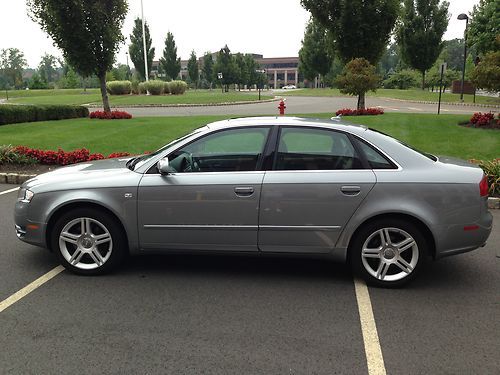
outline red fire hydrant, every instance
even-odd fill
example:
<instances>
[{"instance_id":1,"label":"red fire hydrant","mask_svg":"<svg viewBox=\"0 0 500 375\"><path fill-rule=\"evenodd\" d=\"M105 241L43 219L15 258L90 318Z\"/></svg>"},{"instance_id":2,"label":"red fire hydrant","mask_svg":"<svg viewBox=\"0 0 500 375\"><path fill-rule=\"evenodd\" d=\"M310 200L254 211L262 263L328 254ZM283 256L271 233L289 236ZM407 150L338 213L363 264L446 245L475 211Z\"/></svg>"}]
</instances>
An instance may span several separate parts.
<instances>
[{"instance_id":1,"label":"red fire hydrant","mask_svg":"<svg viewBox=\"0 0 500 375\"><path fill-rule=\"evenodd\" d=\"M279 109L279 113L281 116L285 115L285 111L286 107L284 100L282 99L279 104L278 109Z\"/></svg>"}]
</instances>

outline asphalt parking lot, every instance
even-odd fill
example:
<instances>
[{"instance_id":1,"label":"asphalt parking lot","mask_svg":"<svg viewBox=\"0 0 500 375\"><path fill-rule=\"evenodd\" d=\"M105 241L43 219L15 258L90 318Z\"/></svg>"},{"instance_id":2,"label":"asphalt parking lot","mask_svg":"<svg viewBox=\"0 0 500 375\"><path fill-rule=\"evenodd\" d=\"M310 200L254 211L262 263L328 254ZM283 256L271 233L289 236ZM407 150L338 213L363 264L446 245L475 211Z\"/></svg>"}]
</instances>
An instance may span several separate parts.
<instances>
[{"instance_id":1,"label":"asphalt parking lot","mask_svg":"<svg viewBox=\"0 0 500 375\"><path fill-rule=\"evenodd\" d=\"M407 288L398 290L368 289L383 360L382 368L373 367L360 319L359 304L352 275L346 266L317 260L205 256L147 256L130 259L118 273L102 277L82 277L62 272L0 312L0 374L55 374L59 373L108 374L366 374L374 373L403 374L500 374L500 258L496 256L500 247L500 211L493 212L496 225L487 246L470 253L429 263L417 280ZM16 192L1 194L15 186L0 184L0 303L57 266L57 261L51 253L17 241L13 228L12 211Z\"/></svg>"}]
</instances>

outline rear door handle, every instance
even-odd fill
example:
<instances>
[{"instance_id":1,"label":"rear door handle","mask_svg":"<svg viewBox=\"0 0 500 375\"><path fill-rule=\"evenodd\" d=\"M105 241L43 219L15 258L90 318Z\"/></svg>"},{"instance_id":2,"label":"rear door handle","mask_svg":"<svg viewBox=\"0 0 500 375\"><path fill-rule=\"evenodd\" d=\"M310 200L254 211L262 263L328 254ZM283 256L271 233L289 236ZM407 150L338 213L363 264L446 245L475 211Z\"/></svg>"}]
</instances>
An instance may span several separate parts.
<instances>
[{"instance_id":1,"label":"rear door handle","mask_svg":"<svg viewBox=\"0 0 500 375\"><path fill-rule=\"evenodd\" d=\"M235 187L234 190L237 196L247 197L252 195L254 192L254 188L252 187Z\"/></svg>"},{"instance_id":2,"label":"rear door handle","mask_svg":"<svg viewBox=\"0 0 500 375\"><path fill-rule=\"evenodd\" d=\"M341 188L341 192L345 195L354 196L358 195L361 191L361 188L358 186L342 186Z\"/></svg>"}]
</instances>

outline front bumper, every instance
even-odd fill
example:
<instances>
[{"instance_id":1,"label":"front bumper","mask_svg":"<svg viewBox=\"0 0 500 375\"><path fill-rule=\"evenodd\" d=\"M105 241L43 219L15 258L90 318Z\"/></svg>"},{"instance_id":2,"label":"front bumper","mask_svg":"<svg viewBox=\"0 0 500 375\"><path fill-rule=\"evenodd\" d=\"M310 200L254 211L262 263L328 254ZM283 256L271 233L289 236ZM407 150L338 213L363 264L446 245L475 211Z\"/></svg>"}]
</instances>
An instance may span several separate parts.
<instances>
[{"instance_id":1,"label":"front bumper","mask_svg":"<svg viewBox=\"0 0 500 375\"><path fill-rule=\"evenodd\" d=\"M30 203L23 202L17 201L15 205L14 214L15 227L16 235L19 239L30 244L43 247L48 247L46 241L46 223L42 223L29 220L29 215L28 217Z\"/></svg>"}]
</instances>

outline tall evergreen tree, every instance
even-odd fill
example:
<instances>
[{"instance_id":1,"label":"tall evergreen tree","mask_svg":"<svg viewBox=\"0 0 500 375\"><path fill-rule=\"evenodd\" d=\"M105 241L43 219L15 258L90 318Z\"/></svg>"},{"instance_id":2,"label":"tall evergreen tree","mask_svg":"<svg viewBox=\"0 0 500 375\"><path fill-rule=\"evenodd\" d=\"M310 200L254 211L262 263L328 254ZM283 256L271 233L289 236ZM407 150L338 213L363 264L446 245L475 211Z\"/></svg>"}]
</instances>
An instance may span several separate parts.
<instances>
[{"instance_id":1,"label":"tall evergreen tree","mask_svg":"<svg viewBox=\"0 0 500 375\"><path fill-rule=\"evenodd\" d=\"M207 81L210 87L212 90L212 86L215 79L214 68L214 61L211 52L206 52L203 57L203 61L202 74L203 79Z\"/></svg>"},{"instance_id":2,"label":"tall evergreen tree","mask_svg":"<svg viewBox=\"0 0 500 375\"><path fill-rule=\"evenodd\" d=\"M234 61L234 58L230 50L226 44L225 47L220 50L217 56L217 60L215 66L216 74L221 73L223 78L220 81L226 92L229 91L229 85L236 83L237 67Z\"/></svg>"},{"instance_id":3,"label":"tall evergreen tree","mask_svg":"<svg viewBox=\"0 0 500 375\"><path fill-rule=\"evenodd\" d=\"M30 17L39 24L46 33L50 35L54 42L63 52L64 57L77 72L84 77L94 74L99 78L100 88L104 110L110 112L109 100L106 88L106 72L111 69L118 49L124 38L121 30L128 10L127 0L74 0L70 1L52 0L28 0L27 4L30 11Z\"/></svg>"},{"instance_id":4,"label":"tall evergreen tree","mask_svg":"<svg viewBox=\"0 0 500 375\"><path fill-rule=\"evenodd\" d=\"M243 58L244 60L244 64L246 72L243 82L249 89L253 85L259 84L261 78L259 76L263 73L256 72L261 69L259 65L256 61L254 57L250 54L245 54Z\"/></svg>"},{"instance_id":5,"label":"tall evergreen tree","mask_svg":"<svg viewBox=\"0 0 500 375\"><path fill-rule=\"evenodd\" d=\"M198 86L199 76L199 69L198 60L195 51L193 50L188 61L188 66L187 64L189 79L190 77L191 82L195 84L195 88L199 87Z\"/></svg>"},{"instance_id":6,"label":"tall evergreen tree","mask_svg":"<svg viewBox=\"0 0 500 375\"><path fill-rule=\"evenodd\" d=\"M448 9L449 3L445 2L440 3L440 0L405 0L400 24L397 31L397 39L401 49L402 59L409 65L420 72L422 76L422 89L425 89L425 72L432 67L443 49L444 43L442 39L448 25Z\"/></svg>"},{"instance_id":7,"label":"tall evergreen tree","mask_svg":"<svg viewBox=\"0 0 500 375\"><path fill-rule=\"evenodd\" d=\"M329 72L331 65L331 59L328 53L328 45L326 31L324 27L312 18L311 18L306 27L305 33L302 42L302 46L299 52L299 70L308 81L313 81L319 75L325 76Z\"/></svg>"},{"instance_id":8,"label":"tall evergreen tree","mask_svg":"<svg viewBox=\"0 0 500 375\"><path fill-rule=\"evenodd\" d=\"M168 80L173 80L177 79L181 69L181 60L177 56L177 49L173 34L169 31L165 40L165 47L163 52L163 56L160 60L160 65Z\"/></svg>"},{"instance_id":9,"label":"tall evergreen tree","mask_svg":"<svg viewBox=\"0 0 500 375\"><path fill-rule=\"evenodd\" d=\"M134 21L134 26L130 37L129 54L135 68L136 73L138 74L141 80L145 80L144 48L142 28L142 19L137 17ZM155 53L155 49L152 45L152 39L150 35L149 25L145 21L146 52L147 50L147 62L148 72L151 72L152 65Z\"/></svg>"},{"instance_id":10,"label":"tall evergreen tree","mask_svg":"<svg viewBox=\"0 0 500 375\"><path fill-rule=\"evenodd\" d=\"M235 81L238 85L238 89L241 90L241 86L243 86L248 80L250 74L244 58L244 54L238 53L234 56L234 60L236 68L236 76Z\"/></svg>"}]
</instances>

